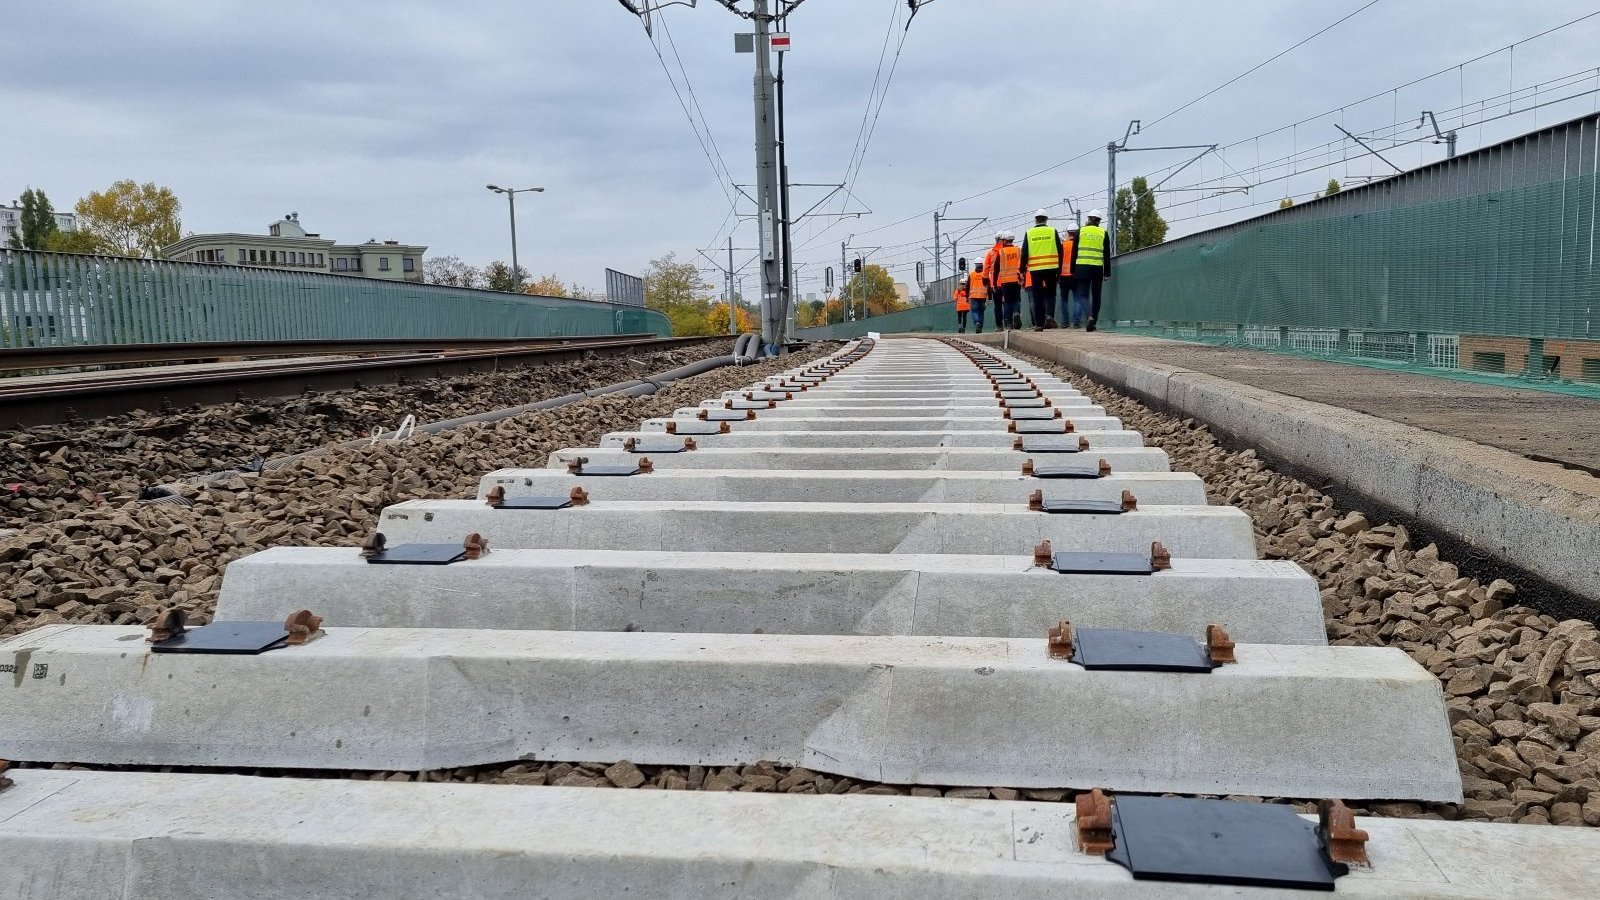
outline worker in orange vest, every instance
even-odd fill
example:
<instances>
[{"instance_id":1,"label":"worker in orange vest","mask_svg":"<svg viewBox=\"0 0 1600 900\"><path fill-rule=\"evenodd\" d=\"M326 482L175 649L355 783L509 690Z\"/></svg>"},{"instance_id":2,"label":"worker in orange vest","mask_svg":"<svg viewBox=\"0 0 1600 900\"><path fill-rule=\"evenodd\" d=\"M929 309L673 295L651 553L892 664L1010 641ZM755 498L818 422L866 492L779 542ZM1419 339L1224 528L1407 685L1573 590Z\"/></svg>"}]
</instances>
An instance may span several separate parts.
<instances>
[{"instance_id":1,"label":"worker in orange vest","mask_svg":"<svg viewBox=\"0 0 1600 900\"><path fill-rule=\"evenodd\" d=\"M961 275L954 290L954 298L958 321L958 333L965 333L970 308L970 302L968 282L968 276Z\"/></svg>"},{"instance_id":2,"label":"worker in orange vest","mask_svg":"<svg viewBox=\"0 0 1600 900\"><path fill-rule=\"evenodd\" d=\"M998 303L1003 307L1003 320L1006 328L1017 329L1021 328L1020 308L1023 272L1022 252L1015 244L1015 234L1009 230L1000 233L1001 245L997 250L993 281L997 290Z\"/></svg>"},{"instance_id":3,"label":"worker in orange vest","mask_svg":"<svg viewBox=\"0 0 1600 900\"><path fill-rule=\"evenodd\" d=\"M1078 227L1070 227L1062 238L1062 258L1063 262L1060 281L1060 315L1057 322L1063 327L1080 328L1086 317L1083 313L1082 306L1077 290L1077 280L1070 271L1079 232Z\"/></svg>"},{"instance_id":4,"label":"worker in orange vest","mask_svg":"<svg viewBox=\"0 0 1600 900\"><path fill-rule=\"evenodd\" d=\"M1004 243L1002 236L1005 232L996 232L995 243L986 254L983 265L988 277L988 281L990 289L990 298L994 308L995 330L1000 330L1004 328L1003 320L1004 306L996 277L998 270L998 254Z\"/></svg>"},{"instance_id":5,"label":"worker in orange vest","mask_svg":"<svg viewBox=\"0 0 1600 900\"><path fill-rule=\"evenodd\" d=\"M990 290L984 262L978 262L968 280L968 291L970 304L974 307L972 319L976 333L982 334L985 312Z\"/></svg>"}]
</instances>

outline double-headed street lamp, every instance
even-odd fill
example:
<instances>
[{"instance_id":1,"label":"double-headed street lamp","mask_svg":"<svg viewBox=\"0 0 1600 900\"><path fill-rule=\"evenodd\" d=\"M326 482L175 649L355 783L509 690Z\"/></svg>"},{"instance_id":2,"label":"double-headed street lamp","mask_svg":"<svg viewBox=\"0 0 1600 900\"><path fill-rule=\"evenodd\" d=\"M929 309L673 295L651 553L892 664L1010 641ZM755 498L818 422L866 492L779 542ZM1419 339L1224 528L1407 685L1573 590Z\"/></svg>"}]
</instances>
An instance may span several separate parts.
<instances>
[{"instance_id":1,"label":"double-headed street lamp","mask_svg":"<svg viewBox=\"0 0 1600 900\"><path fill-rule=\"evenodd\" d=\"M541 187L535 187L520 189L509 189L490 184L485 187L492 192L503 194L507 196L510 215L510 222L512 249L512 292L520 292L520 269L518 263L515 216L515 194L529 192L544 192L545 188Z\"/></svg>"}]
</instances>

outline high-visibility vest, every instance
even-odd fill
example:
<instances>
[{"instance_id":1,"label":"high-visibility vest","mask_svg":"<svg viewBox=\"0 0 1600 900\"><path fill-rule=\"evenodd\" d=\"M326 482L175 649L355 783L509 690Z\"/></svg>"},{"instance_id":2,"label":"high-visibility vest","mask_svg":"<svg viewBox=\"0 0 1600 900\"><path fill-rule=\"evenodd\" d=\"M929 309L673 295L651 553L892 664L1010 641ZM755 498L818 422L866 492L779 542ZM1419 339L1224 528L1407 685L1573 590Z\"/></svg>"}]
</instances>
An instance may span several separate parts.
<instances>
[{"instance_id":1,"label":"high-visibility vest","mask_svg":"<svg viewBox=\"0 0 1600 900\"><path fill-rule=\"evenodd\" d=\"M1021 282L1021 250L1013 244L997 248L996 275L995 284L1004 285Z\"/></svg>"},{"instance_id":2,"label":"high-visibility vest","mask_svg":"<svg viewBox=\"0 0 1600 900\"><path fill-rule=\"evenodd\" d=\"M1102 227L1094 225L1085 225L1081 227L1076 247L1076 265L1083 265L1104 267L1105 263L1106 232Z\"/></svg>"},{"instance_id":3,"label":"high-visibility vest","mask_svg":"<svg viewBox=\"0 0 1600 900\"><path fill-rule=\"evenodd\" d=\"M967 288L961 287L957 287L954 293L955 304L957 312L966 312L970 310L969 292Z\"/></svg>"},{"instance_id":4,"label":"high-visibility vest","mask_svg":"<svg viewBox=\"0 0 1600 900\"><path fill-rule=\"evenodd\" d=\"M970 299L982 301L988 298L988 276L986 272L975 272L970 275L969 292Z\"/></svg>"},{"instance_id":5,"label":"high-visibility vest","mask_svg":"<svg viewBox=\"0 0 1600 900\"><path fill-rule=\"evenodd\" d=\"M1029 229L1025 236L1028 252L1028 271L1036 271L1062 268L1058 247L1059 236L1055 228L1042 224Z\"/></svg>"},{"instance_id":6,"label":"high-visibility vest","mask_svg":"<svg viewBox=\"0 0 1600 900\"><path fill-rule=\"evenodd\" d=\"M999 251L1003 245L998 242L987 252L984 261L984 266L991 288L998 286L999 258Z\"/></svg>"},{"instance_id":7,"label":"high-visibility vest","mask_svg":"<svg viewBox=\"0 0 1600 900\"><path fill-rule=\"evenodd\" d=\"M1063 264L1062 269L1064 277L1069 268L1074 257L1075 247L1075 239L1068 236L1062 236L1062 254Z\"/></svg>"}]
</instances>

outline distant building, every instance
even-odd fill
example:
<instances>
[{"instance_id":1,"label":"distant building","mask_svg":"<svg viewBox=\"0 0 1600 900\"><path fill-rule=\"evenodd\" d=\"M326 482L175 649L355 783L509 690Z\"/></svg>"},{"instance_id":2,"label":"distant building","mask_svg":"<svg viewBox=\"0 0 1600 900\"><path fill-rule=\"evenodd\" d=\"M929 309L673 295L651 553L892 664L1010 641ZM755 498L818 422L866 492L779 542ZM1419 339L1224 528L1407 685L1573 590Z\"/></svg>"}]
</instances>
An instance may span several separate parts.
<instances>
[{"instance_id":1,"label":"distant building","mask_svg":"<svg viewBox=\"0 0 1600 900\"><path fill-rule=\"evenodd\" d=\"M9 247L13 236L20 236L22 210L19 201L11 205L0 205L0 247ZM77 219L74 213L55 212L54 216L59 230L69 232L77 230Z\"/></svg>"},{"instance_id":2,"label":"distant building","mask_svg":"<svg viewBox=\"0 0 1600 900\"><path fill-rule=\"evenodd\" d=\"M898 302L903 305L910 305L911 292L909 285L905 283L895 282L893 288Z\"/></svg>"},{"instance_id":3,"label":"distant building","mask_svg":"<svg viewBox=\"0 0 1600 900\"><path fill-rule=\"evenodd\" d=\"M351 275L392 280L422 281L425 246L373 240L360 244L341 244L304 230L296 213L291 213L269 226L267 235L232 233L191 235L164 248L162 254L165 258L180 261L205 262Z\"/></svg>"}]
</instances>

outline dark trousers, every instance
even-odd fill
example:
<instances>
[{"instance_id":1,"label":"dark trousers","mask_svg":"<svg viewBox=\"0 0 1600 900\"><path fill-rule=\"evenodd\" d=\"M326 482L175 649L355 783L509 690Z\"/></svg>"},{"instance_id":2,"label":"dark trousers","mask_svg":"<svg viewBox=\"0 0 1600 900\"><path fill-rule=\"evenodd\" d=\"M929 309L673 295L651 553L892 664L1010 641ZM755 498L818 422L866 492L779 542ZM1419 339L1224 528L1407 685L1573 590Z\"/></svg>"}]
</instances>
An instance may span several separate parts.
<instances>
[{"instance_id":1,"label":"dark trousers","mask_svg":"<svg viewBox=\"0 0 1600 900\"><path fill-rule=\"evenodd\" d=\"M1081 311L1078 294L1079 284L1078 280L1074 277L1063 275L1060 281L1060 313L1058 317L1058 323L1063 327L1080 325L1084 317Z\"/></svg>"},{"instance_id":2,"label":"dark trousers","mask_svg":"<svg viewBox=\"0 0 1600 900\"><path fill-rule=\"evenodd\" d=\"M1052 316L1059 274L1059 270L1038 270L1031 273L1032 283L1029 289L1031 302L1031 324L1035 327L1043 327Z\"/></svg>"},{"instance_id":3,"label":"dark trousers","mask_svg":"<svg viewBox=\"0 0 1600 900\"><path fill-rule=\"evenodd\" d=\"M1101 311L1104 270L1099 266L1088 266L1079 264L1074 268L1074 277L1078 282L1083 293L1087 295L1089 302L1088 314L1091 320L1098 319Z\"/></svg>"},{"instance_id":4,"label":"dark trousers","mask_svg":"<svg viewBox=\"0 0 1600 900\"><path fill-rule=\"evenodd\" d=\"M1020 281L999 285L999 296L1001 301L998 305L1004 308L1001 316L1002 324L998 327L1009 328L1020 315L1021 287Z\"/></svg>"},{"instance_id":5,"label":"dark trousers","mask_svg":"<svg viewBox=\"0 0 1600 900\"><path fill-rule=\"evenodd\" d=\"M975 325L975 333L982 333L987 303L986 299L974 299L971 301L972 311L972 320Z\"/></svg>"},{"instance_id":6,"label":"dark trousers","mask_svg":"<svg viewBox=\"0 0 1600 900\"><path fill-rule=\"evenodd\" d=\"M957 310L958 324L958 328L959 332L965 333L969 312L965 310Z\"/></svg>"}]
</instances>

